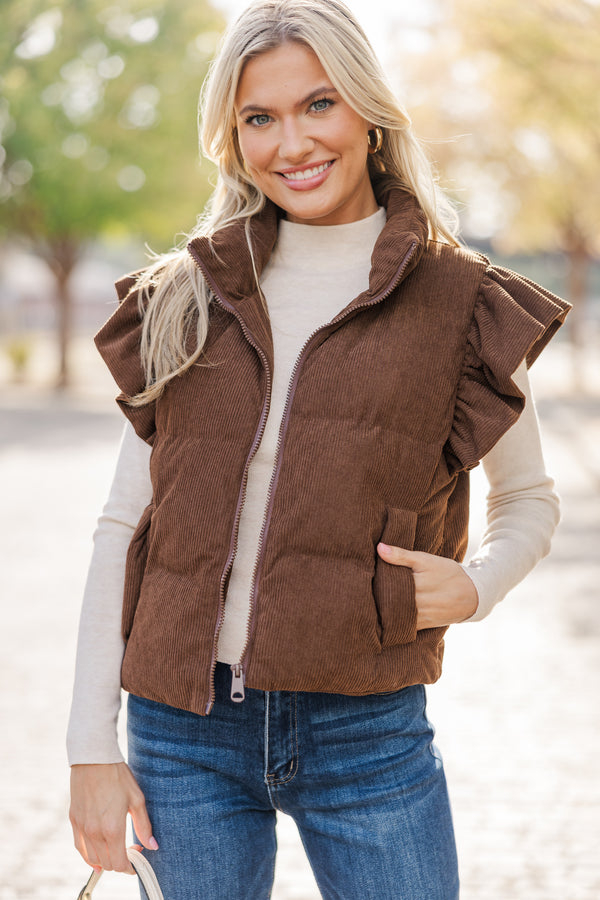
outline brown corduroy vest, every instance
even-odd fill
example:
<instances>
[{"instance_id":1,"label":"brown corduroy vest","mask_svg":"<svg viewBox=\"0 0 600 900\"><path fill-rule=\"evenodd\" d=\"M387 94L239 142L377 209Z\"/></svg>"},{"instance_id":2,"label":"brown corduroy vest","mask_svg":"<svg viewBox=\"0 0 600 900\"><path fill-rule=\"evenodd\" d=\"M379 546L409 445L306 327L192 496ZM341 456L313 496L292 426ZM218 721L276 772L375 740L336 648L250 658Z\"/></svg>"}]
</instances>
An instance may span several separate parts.
<instances>
[{"instance_id":1,"label":"brown corduroy vest","mask_svg":"<svg viewBox=\"0 0 600 900\"><path fill-rule=\"evenodd\" d=\"M410 569L385 564L375 553L378 541L461 560L467 543L468 472L517 418L524 399L509 377L526 354L531 362L566 315L567 304L512 273L491 270L482 256L427 240L427 222L412 197L398 189L383 198L389 218L375 248L369 288L308 339L296 365L289 390L255 572L248 639L242 661L247 686L267 690L302 690L361 694L395 690L410 684L435 681L440 676L444 628L417 631L414 583ZM122 302L95 340L122 390L119 403L139 434L153 446L151 461L153 497L134 534L128 553L122 627L126 643L121 682L129 692L202 714L210 711L213 698L212 675L249 463L260 441L268 411L273 355L269 320L257 291L243 226L234 224L209 238L195 239L188 248L214 292L206 351L207 362L172 380L159 401L135 410L125 401L144 386L139 359L140 322L133 278L118 284ZM277 210L269 204L252 222L252 240L259 273L268 259L277 236Z\"/></svg>"}]
</instances>

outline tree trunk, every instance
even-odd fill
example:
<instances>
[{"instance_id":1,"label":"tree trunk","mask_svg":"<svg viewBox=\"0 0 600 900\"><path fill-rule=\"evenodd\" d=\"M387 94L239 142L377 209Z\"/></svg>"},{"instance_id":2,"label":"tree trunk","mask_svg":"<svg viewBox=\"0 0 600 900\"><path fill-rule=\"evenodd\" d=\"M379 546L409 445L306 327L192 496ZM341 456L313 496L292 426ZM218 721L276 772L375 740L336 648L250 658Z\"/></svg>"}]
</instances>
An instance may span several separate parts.
<instances>
[{"instance_id":1,"label":"tree trunk","mask_svg":"<svg viewBox=\"0 0 600 900\"><path fill-rule=\"evenodd\" d=\"M590 258L585 248L581 247L568 252L569 267L568 272L568 297L573 306L573 310L571 314L571 338L576 349L581 350L584 344L584 340L586 313L586 300L588 273Z\"/></svg>"},{"instance_id":2,"label":"tree trunk","mask_svg":"<svg viewBox=\"0 0 600 900\"><path fill-rule=\"evenodd\" d=\"M69 349L72 332L72 309L71 294L69 288L69 273L60 273L57 277L56 297L57 307L57 333L59 357L59 367L56 386L59 390L69 387L71 377L69 355Z\"/></svg>"},{"instance_id":3,"label":"tree trunk","mask_svg":"<svg viewBox=\"0 0 600 900\"><path fill-rule=\"evenodd\" d=\"M586 307L588 275L590 262L590 255L584 238L572 230L569 235L566 250L568 262L567 287L567 299L574 305L569 318L570 329L569 333L572 346L572 365L574 386L579 390L585 390L584 357L585 353Z\"/></svg>"},{"instance_id":4,"label":"tree trunk","mask_svg":"<svg viewBox=\"0 0 600 900\"><path fill-rule=\"evenodd\" d=\"M72 336L73 314L72 298L69 287L70 277L80 255L80 245L75 239L68 237L54 240L44 248L43 255L52 271L56 280L57 334L59 365L56 383L57 389L64 389L70 386L71 380L71 374L69 358L69 350Z\"/></svg>"}]
</instances>

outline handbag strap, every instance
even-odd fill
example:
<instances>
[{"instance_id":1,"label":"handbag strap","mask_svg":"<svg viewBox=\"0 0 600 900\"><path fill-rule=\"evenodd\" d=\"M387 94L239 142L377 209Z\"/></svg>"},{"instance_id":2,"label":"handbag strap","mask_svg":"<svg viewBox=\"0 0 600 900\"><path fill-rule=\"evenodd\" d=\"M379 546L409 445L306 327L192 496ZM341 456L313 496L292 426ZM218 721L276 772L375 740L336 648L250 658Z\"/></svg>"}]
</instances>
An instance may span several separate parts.
<instances>
[{"instance_id":1,"label":"handbag strap","mask_svg":"<svg viewBox=\"0 0 600 900\"><path fill-rule=\"evenodd\" d=\"M131 846L127 851L128 858L135 870L145 890L149 900L164 900L158 881L151 865L141 852ZM91 900L93 891L101 877L103 870L98 871L93 870L86 884L78 896L78 900Z\"/></svg>"}]
</instances>

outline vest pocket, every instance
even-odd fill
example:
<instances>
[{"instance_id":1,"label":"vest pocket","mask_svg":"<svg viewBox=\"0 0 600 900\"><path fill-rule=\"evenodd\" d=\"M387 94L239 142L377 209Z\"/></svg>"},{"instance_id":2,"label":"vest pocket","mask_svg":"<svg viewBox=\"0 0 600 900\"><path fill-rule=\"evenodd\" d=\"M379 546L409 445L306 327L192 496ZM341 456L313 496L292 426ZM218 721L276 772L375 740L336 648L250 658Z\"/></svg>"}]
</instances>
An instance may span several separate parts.
<instances>
[{"instance_id":1,"label":"vest pocket","mask_svg":"<svg viewBox=\"0 0 600 900\"><path fill-rule=\"evenodd\" d=\"M373 581L373 591L378 614L379 637L383 648L390 646L414 642L417 634L417 614L414 578L410 568L387 563L376 553L375 575ZM413 550L414 546L417 518L417 513L409 510L389 507L387 511L387 520L380 540L387 544Z\"/></svg>"},{"instance_id":2,"label":"vest pocket","mask_svg":"<svg viewBox=\"0 0 600 900\"><path fill-rule=\"evenodd\" d=\"M150 528L152 516L155 510L154 503L150 503L144 510L133 534L127 551L125 584L122 617L122 632L124 640L128 639L131 629L139 597L141 585L144 575L148 553L148 533Z\"/></svg>"}]
</instances>

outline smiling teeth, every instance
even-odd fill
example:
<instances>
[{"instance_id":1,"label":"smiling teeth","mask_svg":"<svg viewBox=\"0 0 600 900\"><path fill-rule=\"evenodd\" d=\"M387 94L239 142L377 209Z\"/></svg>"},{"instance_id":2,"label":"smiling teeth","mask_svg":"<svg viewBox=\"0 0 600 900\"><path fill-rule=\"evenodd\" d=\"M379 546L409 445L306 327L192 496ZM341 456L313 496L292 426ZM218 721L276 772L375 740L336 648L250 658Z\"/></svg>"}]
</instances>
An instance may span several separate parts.
<instances>
[{"instance_id":1,"label":"smiling teeth","mask_svg":"<svg viewBox=\"0 0 600 900\"><path fill-rule=\"evenodd\" d=\"M311 168L305 170L288 173L282 173L287 180L307 180L319 174L332 165L331 161L327 163Z\"/></svg>"}]
</instances>

